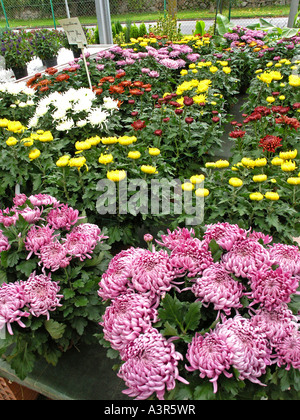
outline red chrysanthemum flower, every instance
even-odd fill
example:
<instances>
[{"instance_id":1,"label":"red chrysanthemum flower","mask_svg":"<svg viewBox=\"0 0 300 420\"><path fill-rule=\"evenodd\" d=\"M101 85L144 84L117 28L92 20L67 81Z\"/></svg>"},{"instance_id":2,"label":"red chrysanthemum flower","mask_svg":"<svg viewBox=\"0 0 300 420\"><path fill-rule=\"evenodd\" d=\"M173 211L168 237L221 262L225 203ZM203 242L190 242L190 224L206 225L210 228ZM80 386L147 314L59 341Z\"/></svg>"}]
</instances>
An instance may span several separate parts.
<instances>
[{"instance_id":1,"label":"red chrysanthemum flower","mask_svg":"<svg viewBox=\"0 0 300 420\"><path fill-rule=\"evenodd\" d=\"M261 147L263 148L263 152L267 151L275 153L273 152L275 152L277 148L282 147L281 140L282 142L282 139L278 137L271 135L267 135L259 141L259 147Z\"/></svg>"}]
</instances>

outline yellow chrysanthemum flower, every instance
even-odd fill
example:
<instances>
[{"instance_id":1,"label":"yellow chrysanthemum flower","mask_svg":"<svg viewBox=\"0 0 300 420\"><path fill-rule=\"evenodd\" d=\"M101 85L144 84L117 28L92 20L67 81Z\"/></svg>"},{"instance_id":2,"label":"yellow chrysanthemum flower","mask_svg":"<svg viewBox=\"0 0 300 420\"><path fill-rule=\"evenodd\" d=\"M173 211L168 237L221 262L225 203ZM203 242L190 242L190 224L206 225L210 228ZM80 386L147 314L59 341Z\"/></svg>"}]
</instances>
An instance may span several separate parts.
<instances>
[{"instance_id":1,"label":"yellow chrysanthemum flower","mask_svg":"<svg viewBox=\"0 0 300 420\"><path fill-rule=\"evenodd\" d=\"M99 158L99 163L106 165L112 162L113 162L113 155L111 154L105 154L107 155L101 154L101 156Z\"/></svg>"},{"instance_id":2,"label":"yellow chrysanthemum flower","mask_svg":"<svg viewBox=\"0 0 300 420\"><path fill-rule=\"evenodd\" d=\"M140 158L141 157L141 153L138 151L131 151L129 152L127 157L131 159L134 159L135 160Z\"/></svg>"},{"instance_id":3,"label":"yellow chrysanthemum flower","mask_svg":"<svg viewBox=\"0 0 300 420\"><path fill-rule=\"evenodd\" d=\"M287 179L287 183L289 183L291 185L300 185L300 177L291 177Z\"/></svg>"},{"instance_id":4,"label":"yellow chrysanthemum flower","mask_svg":"<svg viewBox=\"0 0 300 420\"><path fill-rule=\"evenodd\" d=\"M56 163L56 166L60 167L64 167L68 166L70 160L70 156L69 155L65 155L61 157L60 157Z\"/></svg>"},{"instance_id":5,"label":"yellow chrysanthemum flower","mask_svg":"<svg viewBox=\"0 0 300 420\"><path fill-rule=\"evenodd\" d=\"M195 188L194 184L190 183L191 182L187 182L183 184L182 183L182 187L181 185L183 191L191 191Z\"/></svg>"},{"instance_id":6,"label":"yellow chrysanthemum flower","mask_svg":"<svg viewBox=\"0 0 300 420\"><path fill-rule=\"evenodd\" d=\"M263 182L267 180L267 175L263 174L258 174L260 175L254 175L253 177L253 181L257 183Z\"/></svg>"},{"instance_id":7,"label":"yellow chrysanthemum flower","mask_svg":"<svg viewBox=\"0 0 300 420\"><path fill-rule=\"evenodd\" d=\"M126 171L122 170L115 170L111 171L108 171L107 174L107 178L112 181L115 182L119 182L126 178L126 175L127 177Z\"/></svg>"},{"instance_id":8,"label":"yellow chrysanthemum flower","mask_svg":"<svg viewBox=\"0 0 300 420\"><path fill-rule=\"evenodd\" d=\"M253 192L255 193L251 193L249 196L250 200L255 201L259 201L263 200L264 196L259 192Z\"/></svg>"},{"instance_id":9,"label":"yellow chrysanthemum flower","mask_svg":"<svg viewBox=\"0 0 300 420\"><path fill-rule=\"evenodd\" d=\"M280 197L278 193L276 192L266 192L265 194L265 198L272 201L278 201Z\"/></svg>"},{"instance_id":10,"label":"yellow chrysanthemum flower","mask_svg":"<svg viewBox=\"0 0 300 420\"><path fill-rule=\"evenodd\" d=\"M287 160L283 162L281 166L282 171L286 172L290 172L294 171L297 167L296 166L296 162L295 162L291 160Z\"/></svg>"},{"instance_id":11,"label":"yellow chrysanthemum flower","mask_svg":"<svg viewBox=\"0 0 300 420\"><path fill-rule=\"evenodd\" d=\"M157 173L156 167L149 165L142 165L141 167L141 171L147 174L157 174L158 172Z\"/></svg>"},{"instance_id":12,"label":"yellow chrysanthemum flower","mask_svg":"<svg viewBox=\"0 0 300 420\"><path fill-rule=\"evenodd\" d=\"M243 185L243 181L241 179L236 177L233 177L229 179L229 184L234 187L241 187Z\"/></svg>"},{"instance_id":13,"label":"yellow chrysanthemum flower","mask_svg":"<svg viewBox=\"0 0 300 420\"><path fill-rule=\"evenodd\" d=\"M205 176L201 174L199 175L194 175L190 178L190 182L193 184L197 184L201 183L205 180Z\"/></svg>"},{"instance_id":14,"label":"yellow chrysanthemum flower","mask_svg":"<svg viewBox=\"0 0 300 420\"><path fill-rule=\"evenodd\" d=\"M284 160L288 160L295 159L297 157L297 153L298 153L297 149L293 150L292 152L292 150L285 152L280 152L279 157Z\"/></svg>"},{"instance_id":15,"label":"yellow chrysanthemum flower","mask_svg":"<svg viewBox=\"0 0 300 420\"><path fill-rule=\"evenodd\" d=\"M205 188L200 188L195 191L195 195L198 197L207 197L210 193L211 192L207 189Z\"/></svg>"},{"instance_id":16,"label":"yellow chrysanthemum flower","mask_svg":"<svg viewBox=\"0 0 300 420\"><path fill-rule=\"evenodd\" d=\"M41 153L40 150L36 149L32 149L34 150L30 151L29 156L29 158L31 161L38 158L39 157Z\"/></svg>"},{"instance_id":17,"label":"yellow chrysanthemum flower","mask_svg":"<svg viewBox=\"0 0 300 420\"><path fill-rule=\"evenodd\" d=\"M161 152L160 149L156 148L149 148L149 154L152 156L156 156L160 155Z\"/></svg>"},{"instance_id":18,"label":"yellow chrysanthemum flower","mask_svg":"<svg viewBox=\"0 0 300 420\"><path fill-rule=\"evenodd\" d=\"M15 146L18 142L18 140L14 137L10 137L6 140L6 144L9 146Z\"/></svg>"}]
</instances>

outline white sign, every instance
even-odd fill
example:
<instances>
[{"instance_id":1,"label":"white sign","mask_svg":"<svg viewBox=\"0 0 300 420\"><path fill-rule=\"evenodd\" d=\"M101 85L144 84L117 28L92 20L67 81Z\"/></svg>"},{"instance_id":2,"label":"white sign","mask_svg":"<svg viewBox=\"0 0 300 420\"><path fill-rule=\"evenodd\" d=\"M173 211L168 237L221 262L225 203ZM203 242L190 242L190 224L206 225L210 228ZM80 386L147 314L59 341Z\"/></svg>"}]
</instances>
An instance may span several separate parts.
<instances>
[{"instance_id":1,"label":"white sign","mask_svg":"<svg viewBox=\"0 0 300 420\"><path fill-rule=\"evenodd\" d=\"M78 17L73 18L60 20L59 24L60 23L65 31L70 45L76 45L80 48L83 48L83 46L87 45L87 40L83 29Z\"/></svg>"}]
</instances>

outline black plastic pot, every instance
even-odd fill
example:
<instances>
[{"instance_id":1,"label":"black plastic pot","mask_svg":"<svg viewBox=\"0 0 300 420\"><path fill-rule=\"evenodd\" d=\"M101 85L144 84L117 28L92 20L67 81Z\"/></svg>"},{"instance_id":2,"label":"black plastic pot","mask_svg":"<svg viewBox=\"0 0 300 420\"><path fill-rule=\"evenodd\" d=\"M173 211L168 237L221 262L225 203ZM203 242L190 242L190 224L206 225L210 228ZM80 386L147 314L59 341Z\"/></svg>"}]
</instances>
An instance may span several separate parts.
<instances>
[{"instance_id":1,"label":"black plastic pot","mask_svg":"<svg viewBox=\"0 0 300 420\"><path fill-rule=\"evenodd\" d=\"M44 66L48 67L46 68L54 67L58 65L57 57L53 57L48 59L42 60Z\"/></svg>"},{"instance_id":2,"label":"black plastic pot","mask_svg":"<svg viewBox=\"0 0 300 420\"><path fill-rule=\"evenodd\" d=\"M21 79L28 76L27 66L25 67L13 67L12 69L17 80Z\"/></svg>"}]
</instances>

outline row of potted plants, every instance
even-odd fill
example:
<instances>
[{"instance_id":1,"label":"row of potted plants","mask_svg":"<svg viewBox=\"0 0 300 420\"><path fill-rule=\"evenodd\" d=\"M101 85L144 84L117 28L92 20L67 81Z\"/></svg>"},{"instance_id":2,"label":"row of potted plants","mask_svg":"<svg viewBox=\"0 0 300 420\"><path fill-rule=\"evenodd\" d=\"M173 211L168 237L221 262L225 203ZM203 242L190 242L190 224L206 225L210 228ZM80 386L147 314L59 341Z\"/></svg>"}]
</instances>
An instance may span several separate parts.
<instances>
[{"instance_id":1,"label":"row of potted plants","mask_svg":"<svg viewBox=\"0 0 300 420\"><path fill-rule=\"evenodd\" d=\"M43 29L29 31L25 30L9 30L2 32L0 41L1 55L5 60L6 69L12 69L17 80L18 79L28 76L27 66L33 58L37 58L41 59L44 66L48 67L57 66L57 58L60 48L66 48L71 49L76 57L79 57L81 53L77 48L69 45L66 35L63 31Z\"/></svg>"},{"instance_id":2,"label":"row of potted plants","mask_svg":"<svg viewBox=\"0 0 300 420\"><path fill-rule=\"evenodd\" d=\"M44 75L36 74L24 85L9 84L1 87L0 120L2 135L0 192L3 203L1 214L1 323L9 331L0 351L22 378L30 372L38 354L54 365L60 355L92 326L101 323L104 333L96 338L109 349L109 357L119 357L119 376L124 379L130 396L142 399L152 397L175 399L252 398L287 398L287 391L298 396L299 357L297 328L299 267L299 249L292 241L299 233L299 81L297 56L300 38L269 40L266 35L261 46L257 36L228 47L226 37L183 37L178 43L159 37L140 38L102 53L94 60L87 57L93 89L89 89L84 67L80 60L75 60L62 73L51 67ZM129 188L125 211L103 213L99 197L103 185L112 187L112 196L103 196L113 208L121 210L122 188L134 180L149 193L155 183L176 181L180 191L190 199L192 204L204 206L204 222L192 229L183 228L190 215L175 211L176 190L170 192L170 211L166 214L142 212L144 196ZM248 79L249 95L239 122L230 117L231 106ZM228 136L233 143L228 161L221 153L227 122L232 126ZM147 250L138 246L137 225L146 233ZM110 245L126 248L114 257L108 254ZM282 54L282 46L292 43L295 47ZM156 236L158 229L170 233ZM213 361L208 365L208 347Z\"/></svg>"}]
</instances>

